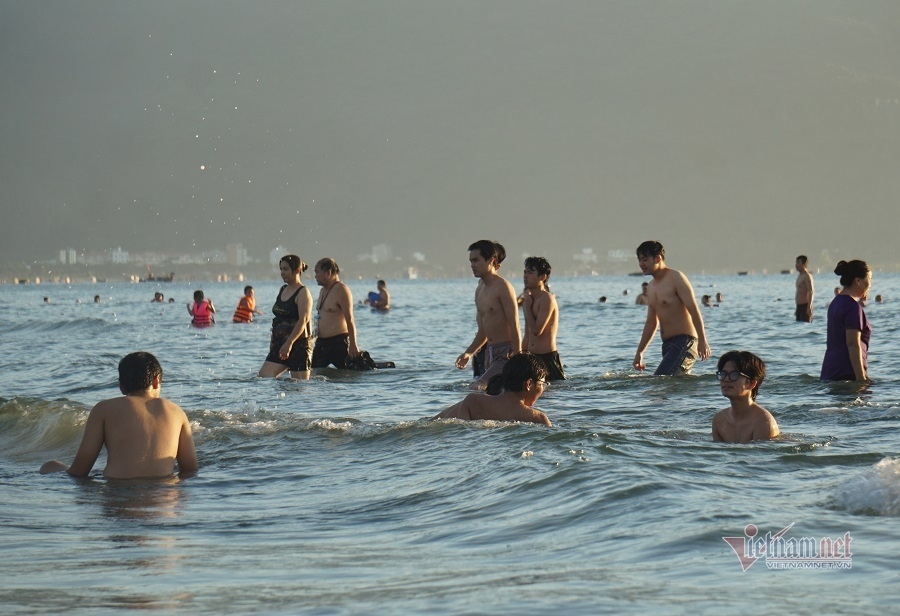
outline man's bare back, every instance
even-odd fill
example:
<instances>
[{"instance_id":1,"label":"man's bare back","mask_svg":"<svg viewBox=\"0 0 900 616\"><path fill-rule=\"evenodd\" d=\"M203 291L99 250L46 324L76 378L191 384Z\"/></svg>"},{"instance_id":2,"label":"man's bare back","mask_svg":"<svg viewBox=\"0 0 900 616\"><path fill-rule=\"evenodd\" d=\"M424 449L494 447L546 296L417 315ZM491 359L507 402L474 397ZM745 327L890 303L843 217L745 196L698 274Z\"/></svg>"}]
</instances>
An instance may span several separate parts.
<instances>
[{"instance_id":1,"label":"man's bare back","mask_svg":"<svg viewBox=\"0 0 900 616\"><path fill-rule=\"evenodd\" d=\"M157 359L145 351L127 355L119 364L119 385L125 396L102 401L93 407L86 423L83 437L74 461L69 467L58 461L47 462L40 469L41 474L66 470L71 476L84 477L90 473L103 447L107 449L107 465L103 472L106 477L120 479L170 476L174 471L176 462L181 473L193 473L199 468L190 426L187 416L179 406L159 396L162 372Z\"/></svg>"},{"instance_id":2,"label":"man's bare back","mask_svg":"<svg viewBox=\"0 0 900 616\"><path fill-rule=\"evenodd\" d=\"M102 442L107 448L107 464L103 475L112 478L156 477L171 475L177 460L181 471L196 470L196 455L193 444L190 426L184 411L178 406L166 399L140 396L124 396L99 402L90 413L102 427ZM93 427L89 418L84 438ZM77 454L73 469L77 471L80 460ZM81 447L90 446L96 443L86 443Z\"/></svg>"},{"instance_id":3,"label":"man's bare back","mask_svg":"<svg viewBox=\"0 0 900 616\"><path fill-rule=\"evenodd\" d=\"M41 474L65 471L75 477L86 477L93 467L102 448L106 447L107 461L103 474L113 479L131 479L139 477L166 477L174 472L177 461L179 473L194 473L198 467L191 426L183 410L176 404L160 397L160 384L162 380L162 368L156 358L143 350L125 356L119 364L119 388L125 396L101 401L92 408L72 466L53 460L41 466Z\"/></svg>"},{"instance_id":4,"label":"man's bare back","mask_svg":"<svg viewBox=\"0 0 900 616\"><path fill-rule=\"evenodd\" d=\"M512 421L535 423L551 426L551 422L545 413L526 405L515 394L505 393L497 396L493 396L481 393L473 393L468 395L460 402L437 415L434 419L446 419L455 418L465 420L479 420Z\"/></svg>"}]
</instances>

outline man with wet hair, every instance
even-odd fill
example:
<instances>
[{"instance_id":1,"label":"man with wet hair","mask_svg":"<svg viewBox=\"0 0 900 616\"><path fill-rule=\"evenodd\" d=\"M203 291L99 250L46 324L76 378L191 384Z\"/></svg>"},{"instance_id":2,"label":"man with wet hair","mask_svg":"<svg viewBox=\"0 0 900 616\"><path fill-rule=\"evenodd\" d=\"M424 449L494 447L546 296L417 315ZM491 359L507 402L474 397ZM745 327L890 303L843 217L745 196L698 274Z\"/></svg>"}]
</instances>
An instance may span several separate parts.
<instances>
[{"instance_id":1,"label":"man with wet hair","mask_svg":"<svg viewBox=\"0 0 900 616\"><path fill-rule=\"evenodd\" d=\"M697 358L705 361L711 353L706 337L703 321L690 282L684 274L665 265L665 249L658 241L645 241L636 250L639 265L643 274L652 276L648 289L648 306L646 320L633 364L638 371L646 369L643 354L659 327L663 344L663 357L654 374L658 376L688 374Z\"/></svg>"},{"instance_id":2,"label":"man with wet hair","mask_svg":"<svg viewBox=\"0 0 900 616\"><path fill-rule=\"evenodd\" d=\"M493 376L500 373L507 358L521 350L518 309L515 292L512 285L497 272L506 254L504 247L499 243L488 240L479 240L469 246L469 261L473 276L480 279L475 294L477 332L471 344L456 360L457 368L464 369L472 355L486 345L485 370L470 386L474 389L484 389Z\"/></svg>"},{"instance_id":3,"label":"man with wet hair","mask_svg":"<svg viewBox=\"0 0 900 616\"><path fill-rule=\"evenodd\" d=\"M90 412L80 446L71 467L55 460L45 463L40 470L42 474L64 471L75 477L84 477L89 474L103 446L107 449L107 464L103 472L106 477L119 479L163 477L172 475L176 463L181 474L193 473L199 468L188 417L180 407L160 396L162 369L156 358L148 352L136 352L126 356L119 362L119 387L123 397L100 401Z\"/></svg>"},{"instance_id":4,"label":"man with wet hair","mask_svg":"<svg viewBox=\"0 0 900 616\"><path fill-rule=\"evenodd\" d=\"M485 420L529 422L552 426L546 414L536 409L532 406L541 395L546 385L547 372L542 361L530 352L519 352L505 363L501 372L503 391L497 395L478 393L469 394L460 402L437 415L433 419Z\"/></svg>"},{"instance_id":5,"label":"man with wet hair","mask_svg":"<svg viewBox=\"0 0 900 616\"><path fill-rule=\"evenodd\" d=\"M557 350L556 339L558 329L559 313L555 296L549 290L548 280L551 272L551 265L544 257L527 257L524 262L523 280L525 288L523 295L524 333L523 345L524 349L536 355L546 366L549 381L562 380L566 379L561 361Z\"/></svg>"},{"instance_id":6,"label":"man with wet hair","mask_svg":"<svg viewBox=\"0 0 900 616\"><path fill-rule=\"evenodd\" d=\"M777 437L780 433L777 423L769 411L755 402L759 388L766 376L766 365L760 358L749 352L735 350L723 354L718 361L716 376L720 384L722 394L731 401L730 407L723 409L714 416L712 424L712 436L714 441L734 443L748 443L752 441L767 440Z\"/></svg>"},{"instance_id":7,"label":"man with wet hair","mask_svg":"<svg viewBox=\"0 0 900 616\"><path fill-rule=\"evenodd\" d=\"M315 281L322 287L316 305L316 315L314 315L316 340L313 351L312 368L323 368L333 364L337 368L350 368L352 360L360 356L353 312L353 299L349 287L339 279L339 266L332 258L322 258L315 266Z\"/></svg>"},{"instance_id":8,"label":"man with wet hair","mask_svg":"<svg viewBox=\"0 0 900 616\"><path fill-rule=\"evenodd\" d=\"M814 291L814 285L812 276L808 269L808 259L806 255L801 255L796 258L795 264L795 268L798 273L796 284L795 301L796 305L795 318L797 322L812 322L813 311L812 311Z\"/></svg>"}]
</instances>

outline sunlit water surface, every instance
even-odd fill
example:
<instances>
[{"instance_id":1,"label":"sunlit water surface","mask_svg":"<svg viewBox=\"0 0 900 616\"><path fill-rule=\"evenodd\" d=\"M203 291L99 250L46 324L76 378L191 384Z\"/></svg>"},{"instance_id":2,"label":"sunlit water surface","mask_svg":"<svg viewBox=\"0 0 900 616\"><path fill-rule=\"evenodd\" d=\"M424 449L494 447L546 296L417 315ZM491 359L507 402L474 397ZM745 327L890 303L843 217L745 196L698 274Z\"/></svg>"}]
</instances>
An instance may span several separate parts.
<instances>
[{"instance_id":1,"label":"sunlit water surface","mask_svg":"<svg viewBox=\"0 0 900 616\"><path fill-rule=\"evenodd\" d=\"M548 413L555 427L492 423L430 422L426 419L464 396L469 375L452 364L474 335L474 280L389 281L395 307L387 314L357 309L359 343L377 360L396 361L397 369L365 373L327 371L307 382L261 380L254 377L267 351L270 318L245 326L228 322L244 283L201 284L220 310L218 326L203 330L191 329L185 305L195 287L186 283L6 286L0 310L0 473L4 490L0 506L0 609L4 613L154 609L171 613L546 613L552 609L581 614L608 613L890 613L896 609L900 461L896 460L900 427L900 349L897 344L900 277L876 273L872 291L888 298L866 308L874 328L869 367L875 382L867 391L818 382L832 276L822 274L813 324L793 322L793 276L692 276L696 294L724 292L722 306L703 310L714 356L733 348L749 349L767 360L768 374L758 400L776 416L784 435L773 443L720 445L710 440L710 417L726 403L717 390L714 360L699 364L690 378L654 378L630 369L646 312L633 304L642 279L622 276L552 280L562 313L558 347L571 380L553 384L537 405ZM102 479L102 456L90 480L36 474L43 460L72 459L91 405L115 394L117 360L135 349L156 353L164 368L163 394L185 408L193 426L202 471L188 480L117 482ZM792 523L791 537L852 537L852 570L770 570L763 558L745 572L723 536L741 537L750 523L773 534ZM275 280L254 282L261 307L267 311L280 285ZM350 282L356 298L364 297L375 281ZM173 304L148 303L156 289L179 300ZM654 367L661 351L658 337L645 356Z\"/></svg>"}]
</instances>

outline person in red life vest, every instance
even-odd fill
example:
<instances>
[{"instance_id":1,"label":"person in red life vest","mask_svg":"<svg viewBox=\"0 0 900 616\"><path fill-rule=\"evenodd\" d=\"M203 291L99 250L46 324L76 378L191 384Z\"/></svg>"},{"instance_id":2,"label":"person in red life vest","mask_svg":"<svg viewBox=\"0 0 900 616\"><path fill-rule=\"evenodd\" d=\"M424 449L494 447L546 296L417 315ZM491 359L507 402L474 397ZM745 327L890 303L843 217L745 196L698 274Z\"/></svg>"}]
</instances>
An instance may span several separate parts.
<instances>
[{"instance_id":1,"label":"person in red life vest","mask_svg":"<svg viewBox=\"0 0 900 616\"><path fill-rule=\"evenodd\" d=\"M262 316L262 312L256 309L255 294L254 290L252 286L246 286L244 289L244 296L241 298L233 316L233 323L247 323L252 322L254 314Z\"/></svg>"},{"instance_id":2,"label":"person in red life vest","mask_svg":"<svg viewBox=\"0 0 900 616\"><path fill-rule=\"evenodd\" d=\"M214 316L216 310L211 299L204 299L204 293L201 289L194 292L194 300L193 304L187 304L187 309L192 318L191 324L196 327L205 327L215 323Z\"/></svg>"}]
</instances>

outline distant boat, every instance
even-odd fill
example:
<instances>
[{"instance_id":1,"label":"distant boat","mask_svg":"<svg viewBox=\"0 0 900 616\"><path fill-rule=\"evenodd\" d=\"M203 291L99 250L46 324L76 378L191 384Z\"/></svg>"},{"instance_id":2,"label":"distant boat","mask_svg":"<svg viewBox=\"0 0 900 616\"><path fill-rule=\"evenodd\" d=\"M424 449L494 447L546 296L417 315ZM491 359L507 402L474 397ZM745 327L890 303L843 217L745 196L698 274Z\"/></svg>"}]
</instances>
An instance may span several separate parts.
<instances>
[{"instance_id":1,"label":"distant boat","mask_svg":"<svg viewBox=\"0 0 900 616\"><path fill-rule=\"evenodd\" d=\"M739 271L738 274L738 276L746 276L748 275L748 271Z\"/></svg>"},{"instance_id":2,"label":"distant boat","mask_svg":"<svg viewBox=\"0 0 900 616\"><path fill-rule=\"evenodd\" d=\"M175 273L171 271L168 275L156 276L149 272L149 266L148 268L148 274L146 278L140 278L139 281L142 282L173 282Z\"/></svg>"},{"instance_id":3,"label":"distant boat","mask_svg":"<svg viewBox=\"0 0 900 616\"><path fill-rule=\"evenodd\" d=\"M791 270L781 270L781 274L786 275L787 275L791 274Z\"/></svg>"},{"instance_id":4,"label":"distant boat","mask_svg":"<svg viewBox=\"0 0 900 616\"><path fill-rule=\"evenodd\" d=\"M643 276L646 275L641 272L632 272L627 275L632 276Z\"/></svg>"}]
</instances>

